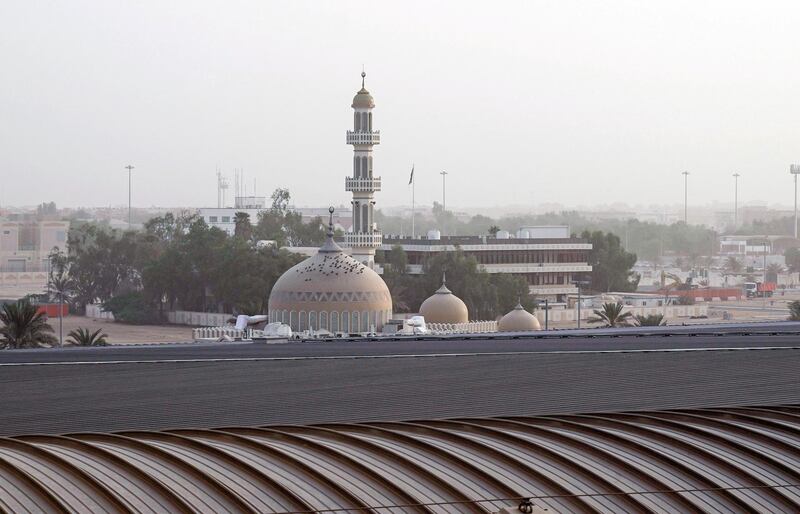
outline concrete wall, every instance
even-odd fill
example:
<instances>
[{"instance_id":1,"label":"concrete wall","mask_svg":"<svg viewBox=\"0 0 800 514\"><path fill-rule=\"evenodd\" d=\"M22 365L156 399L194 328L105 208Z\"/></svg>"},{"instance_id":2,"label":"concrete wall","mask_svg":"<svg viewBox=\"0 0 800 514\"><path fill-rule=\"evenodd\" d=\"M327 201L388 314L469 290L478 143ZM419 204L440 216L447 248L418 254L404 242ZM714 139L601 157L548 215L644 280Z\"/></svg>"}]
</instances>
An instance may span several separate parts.
<instances>
[{"instance_id":1,"label":"concrete wall","mask_svg":"<svg viewBox=\"0 0 800 514\"><path fill-rule=\"evenodd\" d=\"M684 318L694 316L708 316L708 304L697 304L699 305L682 306L652 307L632 307L626 306L625 311L631 311L633 316L641 315L644 316L656 314L663 314L666 320L673 320L679 318ZM552 309L549 314L549 321L557 323L560 322L577 322L577 309ZM593 309L589 308L581 308L581 320L584 321L590 317L594 316ZM538 310L533 313L544 327L545 311Z\"/></svg>"},{"instance_id":2,"label":"concrete wall","mask_svg":"<svg viewBox=\"0 0 800 514\"><path fill-rule=\"evenodd\" d=\"M166 313L169 323L181 325L202 326L207 326L216 327L225 325L232 316L231 314L181 311L174 311Z\"/></svg>"}]
</instances>

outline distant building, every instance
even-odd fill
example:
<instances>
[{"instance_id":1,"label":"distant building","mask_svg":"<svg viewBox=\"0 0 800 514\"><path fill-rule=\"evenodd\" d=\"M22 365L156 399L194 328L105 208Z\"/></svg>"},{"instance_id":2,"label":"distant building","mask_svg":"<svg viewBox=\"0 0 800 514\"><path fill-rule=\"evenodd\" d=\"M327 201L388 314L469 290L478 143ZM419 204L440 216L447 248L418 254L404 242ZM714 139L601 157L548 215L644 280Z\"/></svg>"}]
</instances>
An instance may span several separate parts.
<instances>
[{"instance_id":1,"label":"distant building","mask_svg":"<svg viewBox=\"0 0 800 514\"><path fill-rule=\"evenodd\" d=\"M199 208L196 213L204 220L206 224L224 231L230 235L234 234L236 213L243 212L248 214L253 225L258 224L259 214L269 208L266 204L266 197L236 197L234 207L210 208ZM327 208L289 207L291 211L301 213L304 223L308 223L318 217L324 220L328 215ZM334 228L346 232L352 229L352 212L341 207L334 215Z\"/></svg>"},{"instance_id":2,"label":"distant building","mask_svg":"<svg viewBox=\"0 0 800 514\"><path fill-rule=\"evenodd\" d=\"M388 252L395 245L402 247L408 256L409 273L422 274L424 261L438 254L454 251L459 247L466 255L475 257L484 270L490 273L506 273L524 278L529 287L530 292L540 298L555 301L565 301L567 295L577 293L576 280L585 280L593 268L588 264L589 254L593 246L584 239L571 238L568 226L521 227L517 232L520 237L513 238L506 230L498 232L497 237L481 236L440 236L437 231L431 231L427 238L414 239L400 236L386 236L381 249Z\"/></svg>"},{"instance_id":3,"label":"distant building","mask_svg":"<svg viewBox=\"0 0 800 514\"><path fill-rule=\"evenodd\" d=\"M0 272L22 272L43 271L48 269L49 255L54 248L65 249L69 227L69 221L47 220L24 220L20 221L0 221Z\"/></svg>"}]
</instances>

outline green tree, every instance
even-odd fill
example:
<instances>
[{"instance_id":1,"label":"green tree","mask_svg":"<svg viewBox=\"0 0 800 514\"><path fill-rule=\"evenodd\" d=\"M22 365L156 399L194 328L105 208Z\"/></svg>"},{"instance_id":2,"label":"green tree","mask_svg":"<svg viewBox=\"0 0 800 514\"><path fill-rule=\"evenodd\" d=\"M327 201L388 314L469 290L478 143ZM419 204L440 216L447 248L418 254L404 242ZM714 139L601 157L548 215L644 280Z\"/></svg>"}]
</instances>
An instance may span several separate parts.
<instances>
[{"instance_id":1,"label":"green tree","mask_svg":"<svg viewBox=\"0 0 800 514\"><path fill-rule=\"evenodd\" d=\"M785 260L787 266L791 272L796 272L800 271L800 249L796 248L789 248L784 252Z\"/></svg>"},{"instance_id":2,"label":"green tree","mask_svg":"<svg viewBox=\"0 0 800 514\"><path fill-rule=\"evenodd\" d=\"M0 343L5 348L31 348L43 346L51 346L56 343L56 339L53 335L53 329L47 322L46 316L38 311L37 307L25 298L14 303L3 304L0 310L0 321L3 325L0 329Z\"/></svg>"},{"instance_id":3,"label":"green tree","mask_svg":"<svg viewBox=\"0 0 800 514\"><path fill-rule=\"evenodd\" d=\"M788 320L793 321L800 321L800 300L796 300L788 303L788 306L790 314Z\"/></svg>"},{"instance_id":4,"label":"green tree","mask_svg":"<svg viewBox=\"0 0 800 514\"><path fill-rule=\"evenodd\" d=\"M605 327L625 327L630 325L632 314L630 311L624 312L624 305L620 302L614 303L608 302L603 304L602 308L593 310L594 315L586 320L590 323L603 323Z\"/></svg>"},{"instance_id":5,"label":"green tree","mask_svg":"<svg viewBox=\"0 0 800 514\"><path fill-rule=\"evenodd\" d=\"M102 333L102 329L98 329L92 333L89 329L79 327L76 329L69 332L67 343L76 346L106 346L108 345L106 333Z\"/></svg>"},{"instance_id":6,"label":"green tree","mask_svg":"<svg viewBox=\"0 0 800 514\"><path fill-rule=\"evenodd\" d=\"M593 268L591 276L593 290L607 292L611 291L624 292L635 291L638 285L639 277L632 270L637 260L636 254L627 252L621 245L619 237L613 234L599 231L591 232L586 231L581 236L593 245L589 255L589 263Z\"/></svg>"},{"instance_id":7,"label":"green tree","mask_svg":"<svg viewBox=\"0 0 800 514\"><path fill-rule=\"evenodd\" d=\"M488 234L492 237L496 237L497 233L501 230L500 229L497 225L492 225L488 230Z\"/></svg>"},{"instance_id":8,"label":"green tree","mask_svg":"<svg viewBox=\"0 0 800 514\"><path fill-rule=\"evenodd\" d=\"M447 278L447 287L456 295L464 301L467 306L472 319L493 319L512 310L519 299L526 309L533 309L536 301L530 294L527 284L521 277L505 274L489 274L483 270L473 256L466 256L460 248L453 252L441 253L430 258L423 264L423 275L417 276L409 288L415 297L410 303L417 307L429 296L439 288L445 271Z\"/></svg>"},{"instance_id":9,"label":"green tree","mask_svg":"<svg viewBox=\"0 0 800 514\"><path fill-rule=\"evenodd\" d=\"M726 259L724 267L726 271L732 274L736 274L742 271L743 266L741 262L734 256L730 256Z\"/></svg>"},{"instance_id":10,"label":"green tree","mask_svg":"<svg viewBox=\"0 0 800 514\"><path fill-rule=\"evenodd\" d=\"M115 322L134 324L154 324L160 321L156 311L149 302L147 302L141 292L127 292L114 297L103 303L102 307L104 311L111 312L114 316Z\"/></svg>"},{"instance_id":11,"label":"green tree","mask_svg":"<svg viewBox=\"0 0 800 514\"><path fill-rule=\"evenodd\" d=\"M662 326L667 325L663 314L652 314L648 315L635 315L635 321L638 326Z\"/></svg>"},{"instance_id":12,"label":"green tree","mask_svg":"<svg viewBox=\"0 0 800 514\"><path fill-rule=\"evenodd\" d=\"M250 220L250 215L245 212L236 212L234 217L235 227L235 231L234 233L235 237L248 241L252 240L253 234L253 227Z\"/></svg>"}]
</instances>

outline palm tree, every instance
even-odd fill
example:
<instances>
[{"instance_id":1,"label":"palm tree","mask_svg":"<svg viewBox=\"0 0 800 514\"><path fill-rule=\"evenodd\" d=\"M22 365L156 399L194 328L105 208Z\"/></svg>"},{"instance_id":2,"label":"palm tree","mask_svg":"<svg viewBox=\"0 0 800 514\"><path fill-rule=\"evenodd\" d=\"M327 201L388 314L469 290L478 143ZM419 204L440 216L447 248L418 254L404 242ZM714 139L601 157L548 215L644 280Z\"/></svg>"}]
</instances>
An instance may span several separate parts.
<instances>
[{"instance_id":1,"label":"palm tree","mask_svg":"<svg viewBox=\"0 0 800 514\"><path fill-rule=\"evenodd\" d=\"M0 329L0 344L4 348L29 348L55 344L56 338L52 335L53 329L47 322L46 316L42 313L26 298L13 303L4 304L0 312L0 321L3 325Z\"/></svg>"},{"instance_id":2,"label":"palm tree","mask_svg":"<svg viewBox=\"0 0 800 514\"><path fill-rule=\"evenodd\" d=\"M602 309L596 309L593 311L595 316L591 317L587 320L590 323L604 323L604 326L609 327L619 327L630 326L630 319L632 315L631 311L623 312L624 306L621 302L614 303L608 302L603 304Z\"/></svg>"},{"instance_id":3,"label":"palm tree","mask_svg":"<svg viewBox=\"0 0 800 514\"><path fill-rule=\"evenodd\" d=\"M108 346L107 338L107 334L101 333L103 329L99 329L94 332L90 332L89 329L79 328L68 333L68 338L67 343L78 346Z\"/></svg>"},{"instance_id":4,"label":"palm tree","mask_svg":"<svg viewBox=\"0 0 800 514\"><path fill-rule=\"evenodd\" d=\"M788 306L790 314L788 320L793 321L800 321L800 300L796 300L788 303Z\"/></svg>"},{"instance_id":5,"label":"palm tree","mask_svg":"<svg viewBox=\"0 0 800 514\"><path fill-rule=\"evenodd\" d=\"M730 273L735 274L741 271L742 267L742 263L734 256L729 256L726 261L724 266L726 270Z\"/></svg>"},{"instance_id":6,"label":"palm tree","mask_svg":"<svg viewBox=\"0 0 800 514\"><path fill-rule=\"evenodd\" d=\"M63 305L65 301L69 302L74 288L74 281L63 274L60 274L51 278L49 283L59 304L58 314L59 322L59 346L63 346Z\"/></svg>"},{"instance_id":7,"label":"palm tree","mask_svg":"<svg viewBox=\"0 0 800 514\"><path fill-rule=\"evenodd\" d=\"M636 324L639 326L660 326L667 325L663 314L653 314L649 315L636 315L635 318Z\"/></svg>"}]
</instances>

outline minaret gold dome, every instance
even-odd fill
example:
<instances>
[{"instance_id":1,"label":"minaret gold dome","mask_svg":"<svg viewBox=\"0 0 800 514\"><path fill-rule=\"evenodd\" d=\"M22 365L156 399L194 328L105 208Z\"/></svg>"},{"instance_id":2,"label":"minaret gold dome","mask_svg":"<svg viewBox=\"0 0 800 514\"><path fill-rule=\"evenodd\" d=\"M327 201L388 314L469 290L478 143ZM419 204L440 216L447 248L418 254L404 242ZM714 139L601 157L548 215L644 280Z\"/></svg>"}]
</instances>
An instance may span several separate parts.
<instances>
[{"instance_id":1,"label":"minaret gold dome","mask_svg":"<svg viewBox=\"0 0 800 514\"><path fill-rule=\"evenodd\" d=\"M375 107L375 103L373 97L365 87L364 82L366 75L366 73L362 71L361 75L362 79L362 87L353 98L352 108L356 108L371 109Z\"/></svg>"}]
</instances>

